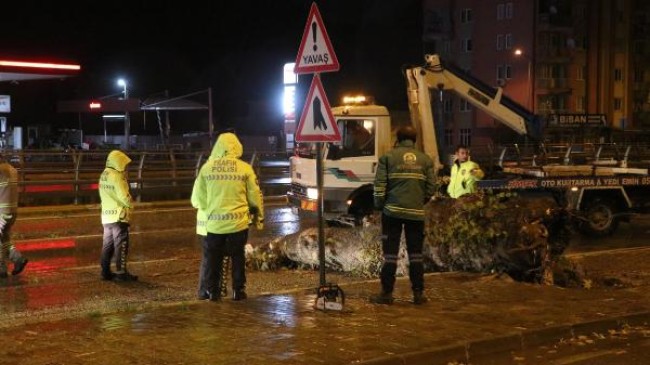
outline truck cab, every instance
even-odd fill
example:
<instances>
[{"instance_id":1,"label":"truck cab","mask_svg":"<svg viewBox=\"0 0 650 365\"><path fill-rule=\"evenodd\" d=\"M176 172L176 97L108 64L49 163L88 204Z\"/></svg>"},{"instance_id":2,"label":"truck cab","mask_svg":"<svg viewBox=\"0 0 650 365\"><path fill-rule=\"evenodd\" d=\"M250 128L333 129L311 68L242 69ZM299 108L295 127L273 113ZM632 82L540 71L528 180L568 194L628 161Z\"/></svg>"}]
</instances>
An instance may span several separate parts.
<instances>
[{"instance_id":1,"label":"truck cab","mask_svg":"<svg viewBox=\"0 0 650 365\"><path fill-rule=\"evenodd\" d=\"M326 143L323 149L324 159L324 197L324 210L327 217L337 217L343 214L362 216L372 211L373 191L373 183L379 157L391 148L391 119L388 111L385 107L366 102L358 97L345 105L331 108L341 135L341 143ZM304 211L316 211L318 192L316 186L316 143L300 143L296 148L295 156L290 157L291 185L288 197L290 205Z\"/></svg>"}]
</instances>

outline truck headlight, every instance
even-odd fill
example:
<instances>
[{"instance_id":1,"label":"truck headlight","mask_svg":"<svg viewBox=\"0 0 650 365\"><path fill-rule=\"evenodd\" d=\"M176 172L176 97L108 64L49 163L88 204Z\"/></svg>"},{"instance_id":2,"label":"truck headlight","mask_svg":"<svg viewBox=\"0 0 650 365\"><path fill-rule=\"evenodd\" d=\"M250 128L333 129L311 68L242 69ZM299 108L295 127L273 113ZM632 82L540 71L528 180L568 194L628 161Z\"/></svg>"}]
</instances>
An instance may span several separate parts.
<instances>
[{"instance_id":1,"label":"truck headlight","mask_svg":"<svg viewBox=\"0 0 650 365\"><path fill-rule=\"evenodd\" d=\"M318 190L315 188L308 188L307 191L307 197L310 199L314 200L318 199Z\"/></svg>"}]
</instances>

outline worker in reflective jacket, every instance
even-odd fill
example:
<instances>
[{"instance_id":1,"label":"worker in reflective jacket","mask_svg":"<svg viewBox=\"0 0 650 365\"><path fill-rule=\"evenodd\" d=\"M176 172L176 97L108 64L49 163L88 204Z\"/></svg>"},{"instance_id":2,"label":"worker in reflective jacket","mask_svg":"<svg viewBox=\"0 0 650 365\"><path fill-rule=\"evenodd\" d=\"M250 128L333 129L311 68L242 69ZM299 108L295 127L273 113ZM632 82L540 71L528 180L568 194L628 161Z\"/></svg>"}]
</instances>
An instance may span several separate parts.
<instances>
[{"instance_id":1,"label":"worker in reflective jacket","mask_svg":"<svg viewBox=\"0 0 650 365\"><path fill-rule=\"evenodd\" d=\"M14 264L11 275L19 275L23 270L28 262L15 247L11 240L11 229L16 220L18 203L18 172L9 162L3 161L0 164L0 278L4 278L8 277L6 262L8 260Z\"/></svg>"},{"instance_id":2,"label":"worker in reflective jacket","mask_svg":"<svg viewBox=\"0 0 650 365\"><path fill-rule=\"evenodd\" d=\"M206 264L201 266L206 272L200 275L200 279L207 282L199 284L199 288L205 288L205 292L199 294L199 299L221 300L220 289L222 277L223 256L230 256L232 268L232 280L233 300L240 300L248 298L245 291L246 278L245 273L245 254L244 247L247 241L249 223L255 223L257 229L263 229L264 213L262 196L254 169L240 159L244 149L234 133L224 133L219 136L208 161L201 168L194 184L191 201L194 207L205 213L207 235L203 243L203 258Z\"/></svg>"},{"instance_id":3,"label":"worker in reflective jacket","mask_svg":"<svg viewBox=\"0 0 650 365\"><path fill-rule=\"evenodd\" d=\"M423 261L422 253L424 234L424 206L433 195L435 187L434 182L433 163L429 156L415 149L415 144L417 135L414 127L408 126L399 128L397 135L398 146L380 158L377 169L374 186L374 200L376 209L382 210L382 248L384 260L380 275L381 279L382 291L379 295L371 297L371 302L379 304L390 304L394 301L392 294L394 286L400 240L403 229L405 233L409 264L409 277L411 281L413 293L413 303L422 304L428 300L424 294Z\"/></svg>"},{"instance_id":4,"label":"worker in reflective jacket","mask_svg":"<svg viewBox=\"0 0 650 365\"><path fill-rule=\"evenodd\" d=\"M447 189L448 194L453 198L457 198L463 195L476 192L477 188L477 181L481 180L484 176L484 173L481 169L478 164L469 159L469 151L467 146L459 145L456 149L454 162L451 169L451 175Z\"/></svg>"},{"instance_id":5,"label":"worker in reflective jacket","mask_svg":"<svg viewBox=\"0 0 650 365\"><path fill-rule=\"evenodd\" d=\"M117 150L109 152L106 162L106 166L99 180L99 193L101 201L101 219L103 227L103 243L101 255L101 275L103 280L132 281L137 281L138 277L130 273L127 269L129 246L129 226L132 208L132 201L126 176L126 167L132 161L126 154ZM116 271L111 272L111 262L114 258Z\"/></svg>"}]
</instances>

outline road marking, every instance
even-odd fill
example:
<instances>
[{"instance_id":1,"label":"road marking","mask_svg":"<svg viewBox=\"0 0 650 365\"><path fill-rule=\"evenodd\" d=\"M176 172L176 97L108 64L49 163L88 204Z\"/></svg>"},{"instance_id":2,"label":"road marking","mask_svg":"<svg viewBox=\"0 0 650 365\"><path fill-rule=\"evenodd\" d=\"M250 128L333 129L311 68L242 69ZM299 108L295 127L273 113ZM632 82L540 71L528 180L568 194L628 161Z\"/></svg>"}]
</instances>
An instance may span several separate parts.
<instances>
[{"instance_id":1,"label":"road marking","mask_svg":"<svg viewBox=\"0 0 650 365\"><path fill-rule=\"evenodd\" d=\"M650 250L650 247L633 247L631 248L626 248L614 249L594 251L590 252L578 253L572 253L563 255L568 258L576 258L594 256L606 254L626 253L646 250Z\"/></svg>"},{"instance_id":2,"label":"road marking","mask_svg":"<svg viewBox=\"0 0 650 365\"><path fill-rule=\"evenodd\" d=\"M192 258L181 258L175 257L177 258L159 259L155 260L135 261L129 261L129 265L140 265L160 263L175 261L183 260L190 261L200 261L200 259ZM78 271L93 270L98 268L98 263L93 265L80 266L63 268L59 271Z\"/></svg>"},{"instance_id":3,"label":"road marking","mask_svg":"<svg viewBox=\"0 0 650 365\"><path fill-rule=\"evenodd\" d=\"M62 219L80 218L89 217L99 217L99 206L97 209L97 213L86 213L76 214L72 213L68 215L51 215L53 216L45 215L32 217L30 216L22 218L19 216L18 220L21 221L39 220ZM196 208L191 207L183 207L163 209L152 209L140 210L136 209L132 212L137 215L139 214L162 213L169 212L192 211L196 211ZM284 206L287 204L284 202L269 202L265 203L265 207L275 207Z\"/></svg>"}]
</instances>

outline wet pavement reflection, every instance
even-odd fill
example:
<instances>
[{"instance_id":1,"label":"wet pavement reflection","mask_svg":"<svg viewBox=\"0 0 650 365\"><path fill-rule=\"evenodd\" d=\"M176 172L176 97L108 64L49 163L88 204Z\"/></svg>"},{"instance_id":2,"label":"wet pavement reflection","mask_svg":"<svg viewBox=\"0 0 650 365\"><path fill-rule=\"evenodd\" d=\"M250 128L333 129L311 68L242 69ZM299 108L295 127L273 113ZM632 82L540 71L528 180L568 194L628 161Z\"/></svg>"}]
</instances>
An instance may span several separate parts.
<instances>
[{"instance_id":1,"label":"wet pavement reflection","mask_svg":"<svg viewBox=\"0 0 650 365\"><path fill-rule=\"evenodd\" d=\"M52 218L30 218L19 222L17 231L29 239L17 239L17 245L31 261L24 274L0 281L0 335L9 346L0 346L0 364L281 364L342 364L436 346L446 346L462 340L504 335L525 328L536 328L650 309L650 293L647 282L638 288L579 290L514 283L473 274L435 274L427 277L427 294L432 302L422 307L412 305L408 280L398 279L397 303L391 307L370 305L366 299L380 288L376 281L364 282L348 275L328 274L330 280L344 284L347 305L344 313L322 313L312 309L315 296L312 289L317 284L318 272L285 270L248 273L250 299L241 303L228 299L215 303L194 300L201 248L194 230L195 211L185 209L141 212L134 222L132 234L131 269L142 278L138 283L100 282L98 261L101 244L101 227L98 215ZM265 232L252 231L250 241L258 245L316 224L313 216L296 216L287 206L276 206L268 210ZM606 247L625 247L644 245L650 221L641 219L633 226L621 226L623 234L602 241L578 240L572 253L594 250L594 242ZM647 272L647 255L631 253L625 258L620 255L602 260L628 272ZM261 295L268 292L285 294ZM41 232L50 230L49 237Z\"/></svg>"},{"instance_id":2,"label":"wet pavement reflection","mask_svg":"<svg viewBox=\"0 0 650 365\"><path fill-rule=\"evenodd\" d=\"M167 308L146 309L100 315L90 315L62 321L29 325L0 331L4 339L22 345L12 348L0 347L0 364L14 364L17 358L31 363L66 364L279 364L344 364L399 353L412 352L435 346L448 346L465 339L501 336L526 328L537 328L622 313L623 308L648 309L648 295L643 293L607 293L600 291L567 291L559 288L528 285L496 280L480 281L472 274L455 274L448 276L429 276L427 293L433 301L423 307L410 304L408 281L398 280L397 301L394 306L378 306L367 303L367 296L378 289L377 283L367 284L359 283L346 286L349 301L343 313L325 313L311 309L315 296L310 290L281 295L255 296L244 302L236 302L226 299L216 303L205 301L182 302Z\"/></svg>"}]
</instances>

